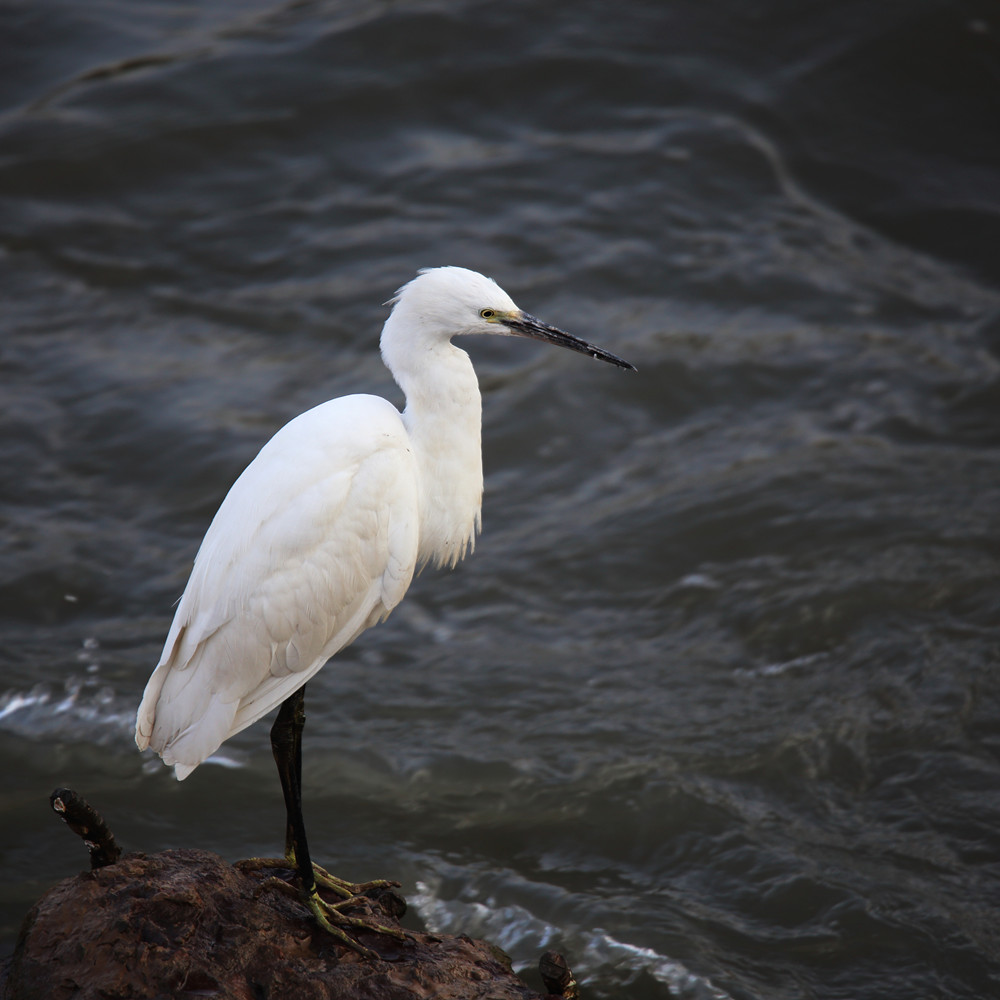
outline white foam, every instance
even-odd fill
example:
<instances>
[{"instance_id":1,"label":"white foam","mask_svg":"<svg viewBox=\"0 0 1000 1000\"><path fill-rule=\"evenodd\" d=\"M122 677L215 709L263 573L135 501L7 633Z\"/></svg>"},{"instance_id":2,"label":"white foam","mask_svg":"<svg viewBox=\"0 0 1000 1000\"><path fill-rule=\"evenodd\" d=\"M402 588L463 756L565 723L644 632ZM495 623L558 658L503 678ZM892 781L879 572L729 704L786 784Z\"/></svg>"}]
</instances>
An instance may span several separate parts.
<instances>
[{"instance_id":1,"label":"white foam","mask_svg":"<svg viewBox=\"0 0 1000 1000\"><path fill-rule=\"evenodd\" d=\"M579 964L580 968L612 967L620 971L622 980L627 981L643 971L668 986L672 994L681 1000L732 1000L731 996L716 987L707 980L692 973L680 962L663 955L651 948L632 945L618 940L598 927L587 940ZM570 965L579 980L576 963L570 961Z\"/></svg>"},{"instance_id":2,"label":"white foam","mask_svg":"<svg viewBox=\"0 0 1000 1000\"><path fill-rule=\"evenodd\" d=\"M460 933L489 940L506 952L516 953L523 942L529 941L543 952L557 936L557 928L538 918L516 903L498 906L494 900L464 902L459 900L443 900L437 897L427 884L417 881L417 895L409 899L428 928L433 933Z\"/></svg>"},{"instance_id":3,"label":"white foam","mask_svg":"<svg viewBox=\"0 0 1000 1000\"><path fill-rule=\"evenodd\" d=\"M54 738L93 740L103 745L120 737L122 733L130 733L134 724L134 707L131 702L118 697L111 687L91 677L69 677L60 691L47 684L39 684L27 691L10 690L0 694L0 728L29 739Z\"/></svg>"},{"instance_id":4,"label":"white foam","mask_svg":"<svg viewBox=\"0 0 1000 1000\"><path fill-rule=\"evenodd\" d=\"M644 972L666 985L679 1000L731 1000L730 996L707 980L694 974L681 963L652 949L622 942L598 927L592 930L552 925L517 903L497 904L495 899L476 900L442 899L428 883L417 881L417 893L409 899L431 933L466 934L491 941L510 955L516 966L523 968L534 963L551 946L563 951L577 981L582 984L599 977L603 981L613 979L620 988L626 986Z\"/></svg>"}]
</instances>

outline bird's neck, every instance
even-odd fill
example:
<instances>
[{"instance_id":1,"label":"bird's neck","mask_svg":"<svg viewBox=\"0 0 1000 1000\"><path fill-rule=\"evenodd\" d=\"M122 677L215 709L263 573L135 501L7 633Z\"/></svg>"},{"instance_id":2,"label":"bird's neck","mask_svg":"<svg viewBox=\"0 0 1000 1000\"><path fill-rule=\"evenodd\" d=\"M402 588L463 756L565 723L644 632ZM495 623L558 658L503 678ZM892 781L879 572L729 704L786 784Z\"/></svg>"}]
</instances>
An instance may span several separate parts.
<instances>
[{"instance_id":1,"label":"bird's neck","mask_svg":"<svg viewBox=\"0 0 1000 1000\"><path fill-rule=\"evenodd\" d=\"M483 485L481 439L481 397L477 379L469 356L446 340L428 346L418 355L410 355L410 365L395 366L393 372L407 399L403 419L409 435L420 477L420 561L453 566L473 547L480 526Z\"/></svg>"}]
</instances>

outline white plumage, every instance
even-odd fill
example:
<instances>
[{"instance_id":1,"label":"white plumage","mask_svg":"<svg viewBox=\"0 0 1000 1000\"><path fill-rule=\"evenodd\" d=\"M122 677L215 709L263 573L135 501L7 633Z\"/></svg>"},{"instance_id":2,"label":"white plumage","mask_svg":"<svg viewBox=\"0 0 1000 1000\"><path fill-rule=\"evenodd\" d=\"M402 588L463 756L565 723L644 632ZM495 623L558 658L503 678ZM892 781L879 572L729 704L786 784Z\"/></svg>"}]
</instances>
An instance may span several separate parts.
<instances>
[{"instance_id":1,"label":"white plumage","mask_svg":"<svg viewBox=\"0 0 1000 1000\"><path fill-rule=\"evenodd\" d=\"M229 738L284 701L365 629L384 619L401 600L418 565L428 561L452 567L471 547L479 527L482 490L481 405L478 383L468 355L450 342L453 335L479 333L515 334L547 340L631 369L627 363L528 316L491 280L463 268L447 267L423 272L400 290L381 337L383 359L407 397L404 413L377 396L355 395L329 401L295 418L275 434L232 487L206 533L156 667L148 683L138 713L135 739L140 749L152 747L182 780Z\"/></svg>"},{"instance_id":2,"label":"white plumage","mask_svg":"<svg viewBox=\"0 0 1000 1000\"><path fill-rule=\"evenodd\" d=\"M136 736L140 748L151 745L182 779L226 740L274 708L363 630L385 617L403 597L413 575L418 551L416 464L399 414L388 402L372 396L353 396L327 402L295 418L271 439L230 490L204 538L156 668L139 709Z\"/></svg>"}]
</instances>

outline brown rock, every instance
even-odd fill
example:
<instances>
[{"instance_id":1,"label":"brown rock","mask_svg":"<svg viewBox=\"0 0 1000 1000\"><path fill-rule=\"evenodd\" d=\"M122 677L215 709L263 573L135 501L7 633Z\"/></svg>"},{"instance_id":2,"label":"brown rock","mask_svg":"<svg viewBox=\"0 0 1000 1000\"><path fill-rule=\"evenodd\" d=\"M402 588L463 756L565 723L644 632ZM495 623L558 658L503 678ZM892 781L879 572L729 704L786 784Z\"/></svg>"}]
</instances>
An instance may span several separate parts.
<instances>
[{"instance_id":1,"label":"brown rock","mask_svg":"<svg viewBox=\"0 0 1000 1000\"><path fill-rule=\"evenodd\" d=\"M403 942L378 933L360 932L359 941L379 954L379 960L366 960L322 931L297 901L271 889L260 890L264 874L242 874L216 855L196 850L172 850L155 855L129 854L117 862L63 881L42 898L26 917L2 993L4 1000L132 1000L214 997L241 1000L409 1000L420 997L441 1000L536 1000L540 997L514 976L503 954L483 941L411 932L413 941ZM370 902L372 919L389 926L399 926L389 910Z\"/></svg>"}]
</instances>

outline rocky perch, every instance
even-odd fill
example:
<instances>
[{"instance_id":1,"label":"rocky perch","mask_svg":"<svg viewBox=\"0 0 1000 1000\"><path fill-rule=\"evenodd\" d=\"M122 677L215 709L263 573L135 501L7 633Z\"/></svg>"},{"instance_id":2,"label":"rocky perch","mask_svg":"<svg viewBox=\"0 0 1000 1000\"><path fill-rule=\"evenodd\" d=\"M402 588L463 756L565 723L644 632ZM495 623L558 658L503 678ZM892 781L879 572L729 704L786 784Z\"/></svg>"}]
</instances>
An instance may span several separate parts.
<instances>
[{"instance_id":1,"label":"rocky perch","mask_svg":"<svg viewBox=\"0 0 1000 1000\"><path fill-rule=\"evenodd\" d=\"M542 1000L513 974L508 958L495 946L463 936L435 935L407 930L407 941L361 930L357 939L380 956L375 960L364 958L320 929L306 909L293 898L260 885L275 872L242 872L212 853L189 849L121 855L101 817L71 792L56 790L52 805L89 844L93 868L55 886L28 913L0 984L2 1000L141 1000L210 997L256 1000L405 1000L418 997L439 1000ZM577 987L560 956L547 952L540 964L549 997L575 997ZM402 899L391 891L383 897L362 899L355 914L397 928Z\"/></svg>"}]
</instances>

